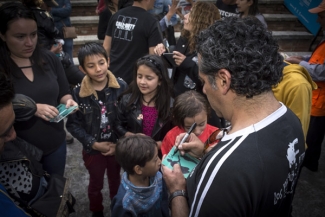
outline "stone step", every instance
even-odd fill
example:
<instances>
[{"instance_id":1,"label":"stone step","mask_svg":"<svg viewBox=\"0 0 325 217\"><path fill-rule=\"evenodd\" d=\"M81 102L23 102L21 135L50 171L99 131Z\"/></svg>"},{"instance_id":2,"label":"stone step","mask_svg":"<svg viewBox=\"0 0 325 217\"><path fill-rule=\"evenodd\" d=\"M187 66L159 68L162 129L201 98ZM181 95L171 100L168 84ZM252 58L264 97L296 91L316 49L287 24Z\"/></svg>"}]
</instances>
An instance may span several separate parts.
<instances>
[{"instance_id":1,"label":"stone step","mask_svg":"<svg viewBox=\"0 0 325 217\"><path fill-rule=\"evenodd\" d=\"M308 31L305 26L301 23L295 15L291 14L263 14L268 25L268 29L272 31Z\"/></svg>"},{"instance_id":2,"label":"stone step","mask_svg":"<svg viewBox=\"0 0 325 217\"><path fill-rule=\"evenodd\" d=\"M96 15L95 11L97 4L97 0L70 0L72 9L71 16L85 16Z\"/></svg>"},{"instance_id":3,"label":"stone step","mask_svg":"<svg viewBox=\"0 0 325 217\"><path fill-rule=\"evenodd\" d=\"M311 55L311 52L282 52L285 54L289 56L300 56ZM73 60L75 65L78 66L79 64L78 58L76 57L74 57Z\"/></svg>"},{"instance_id":4,"label":"stone step","mask_svg":"<svg viewBox=\"0 0 325 217\"><path fill-rule=\"evenodd\" d=\"M96 9L97 4L97 0L70 0L72 8L71 16L85 16L96 15L95 11Z\"/></svg>"},{"instance_id":5,"label":"stone step","mask_svg":"<svg viewBox=\"0 0 325 217\"><path fill-rule=\"evenodd\" d=\"M307 29L298 21L297 17L291 14L264 14L264 16L268 25L268 29L272 31L285 31L283 30L289 31L287 30L294 31L307 31ZM71 19L72 25L77 28L76 29L78 35L88 35L97 34L97 28L99 17L96 15L92 15L90 16L72 16ZM180 31L181 25L179 24L175 27L175 31Z\"/></svg>"},{"instance_id":6,"label":"stone step","mask_svg":"<svg viewBox=\"0 0 325 217\"><path fill-rule=\"evenodd\" d=\"M71 0L71 4L73 9L72 12L71 16L81 16L96 15L95 11L97 4L97 0ZM288 14L290 13L284 5L283 2L285 1L281 0L260 0L259 3L259 9L261 13L270 14L274 13L279 14ZM215 0L203 0L203 1L216 3L215 2L217 1Z\"/></svg>"},{"instance_id":7,"label":"stone step","mask_svg":"<svg viewBox=\"0 0 325 217\"><path fill-rule=\"evenodd\" d=\"M313 35L307 32L303 31L272 31L274 38L278 40L279 46L281 51L288 52L308 51L308 49L313 38ZM77 55L78 49L83 45L88 42L97 42L102 43L102 40L98 40L97 35L79 35L78 38L74 39L74 55L72 56L76 57ZM176 38L179 38L180 34L180 32L176 32L175 35Z\"/></svg>"}]
</instances>

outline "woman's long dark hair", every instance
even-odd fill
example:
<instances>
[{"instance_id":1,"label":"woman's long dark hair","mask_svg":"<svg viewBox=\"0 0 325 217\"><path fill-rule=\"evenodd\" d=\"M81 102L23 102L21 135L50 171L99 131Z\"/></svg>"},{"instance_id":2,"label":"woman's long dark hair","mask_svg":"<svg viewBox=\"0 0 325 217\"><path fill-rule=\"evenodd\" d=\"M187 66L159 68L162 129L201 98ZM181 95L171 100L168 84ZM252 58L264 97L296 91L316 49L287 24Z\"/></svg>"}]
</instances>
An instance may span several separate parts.
<instances>
[{"instance_id":1,"label":"woman's long dark hair","mask_svg":"<svg viewBox=\"0 0 325 217\"><path fill-rule=\"evenodd\" d=\"M15 1L13 2L8 2L1 5L0 10L0 33L4 36L9 28L12 22L22 18L34 20L36 23L36 19L32 11L20 2ZM15 73L12 69L12 67L10 55L10 51L7 46L5 41L0 38L0 68L8 75L15 75ZM30 59L33 64L35 63L39 65L43 65L43 60L42 60L39 47L36 45L35 49Z\"/></svg>"},{"instance_id":2,"label":"woman's long dark hair","mask_svg":"<svg viewBox=\"0 0 325 217\"><path fill-rule=\"evenodd\" d=\"M258 7L258 0L249 0L247 1L251 1L253 2L251 6L249 7L248 16L254 16L260 13ZM242 12L241 15L239 16L242 16Z\"/></svg>"},{"instance_id":3,"label":"woman's long dark hair","mask_svg":"<svg viewBox=\"0 0 325 217\"><path fill-rule=\"evenodd\" d=\"M158 117L163 120L169 119L170 115L170 110L171 96L172 90L170 81L167 70L160 56L152 55L147 55L137 60L136 67L134 71L133 80L130 84L128 88L120 97L127 94L131 94L130 100L127 104L127 109L131 109L133 105L136 101L141 102L142 94L139 89L137 85L137 71L140 66L144 65L148 67L158 76L160 83L157 88L156 94L149 102L155 101L155 107L158 112Z\"/></svg>"}]
</instances>

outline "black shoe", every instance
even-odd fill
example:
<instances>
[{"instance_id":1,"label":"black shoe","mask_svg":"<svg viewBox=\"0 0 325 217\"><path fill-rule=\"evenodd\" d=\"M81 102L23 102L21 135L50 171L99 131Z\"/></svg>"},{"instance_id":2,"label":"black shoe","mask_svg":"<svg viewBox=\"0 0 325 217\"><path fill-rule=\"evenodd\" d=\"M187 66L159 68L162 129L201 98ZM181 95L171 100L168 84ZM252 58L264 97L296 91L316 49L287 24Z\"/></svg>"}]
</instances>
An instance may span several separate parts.
<instances>
[{"instance_id":1,"label":"black shoe","mask_svg":"<svg viewBox=\"0 0 325 217\"><path fill-rule=\"evenodd\" d=\"M103 212L104 211L100 211L96 212L93 212L92 217L104 217Z\"/></svg>"}]
</instances>

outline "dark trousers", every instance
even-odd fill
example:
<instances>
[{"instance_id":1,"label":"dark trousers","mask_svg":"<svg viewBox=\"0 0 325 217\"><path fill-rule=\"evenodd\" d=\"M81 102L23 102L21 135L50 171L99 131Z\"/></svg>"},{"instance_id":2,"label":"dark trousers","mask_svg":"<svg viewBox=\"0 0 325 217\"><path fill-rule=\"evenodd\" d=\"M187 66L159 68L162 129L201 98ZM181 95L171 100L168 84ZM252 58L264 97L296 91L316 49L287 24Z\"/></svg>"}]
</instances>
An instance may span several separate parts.
<instances>
[{"instance_id":1,"label":"dark trousers","mask_svg":"<svg viewBox=\"0 0 325 217\"><path fill-rule=\"evenodd\" d=\"M120 175L120 166L115 159L115 156L104 156L101 154L89 155L83 151L83 157L84 163L90 175L88 190L89 206L90 211L94 212L103 211L104 208L102 204L103 200L103 195L102 197L101 191L103 187L104 175L106 170L108 179L108 183L110 192L110 199L112 199L117 193L120 183L121 178Z\"/></svg>"},{"instance_id":2,"label":"dark trousers","mask_svg":"<svg viewBox=\"0 0 325 217\"><path fill-rule=\"evenodd\" d=\"M42 157L41 162L43 166L43 169L49 174L57 174L63 176L64 176L65 167L66 161L66 141L64 140L60 147L58 149L51 153Z\"/></svg>"},{"instance_id":3,"label":"dark trousers","mask_svg":"<svg viewBox=\"0 0 325 217\"><path fill-rule=\"evenodd\" d=\"M310 121L309 127L307 135L306 142L308 147L305 154L305 158L304 163L311 166L318 167L318 161L320 157L321 153L321 148L325 133L325 116L318 117L314 116L311 116Z\"/></svg>"}]
</instances>

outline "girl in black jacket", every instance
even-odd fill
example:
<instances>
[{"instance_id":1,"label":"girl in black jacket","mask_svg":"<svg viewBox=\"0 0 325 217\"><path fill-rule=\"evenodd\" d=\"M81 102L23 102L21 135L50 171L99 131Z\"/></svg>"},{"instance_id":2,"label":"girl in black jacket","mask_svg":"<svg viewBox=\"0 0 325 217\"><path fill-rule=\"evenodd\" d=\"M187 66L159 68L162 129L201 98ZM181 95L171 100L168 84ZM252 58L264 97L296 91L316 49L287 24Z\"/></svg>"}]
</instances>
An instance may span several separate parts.
<instances>
[{"instance_id":1,"label":"girl in black jacket","mask_svg":"<svg viewBox=\"0 0 325 217\"><path fill-rule=\"evenodd\" d=\"M153 55L146 55L138 60L136 64L136 69L134 73L133 79L126 92L123 93L119 100L118 109L118 122L116 125L118 133L122 136L127 136L139 133L152 137L157 143L160 151L161 142L165 135L172 127L170 116L170 108L172 104L171 95L171 88L168 76L167 71L160 57Z\"/></svg>"}]
</instances>

